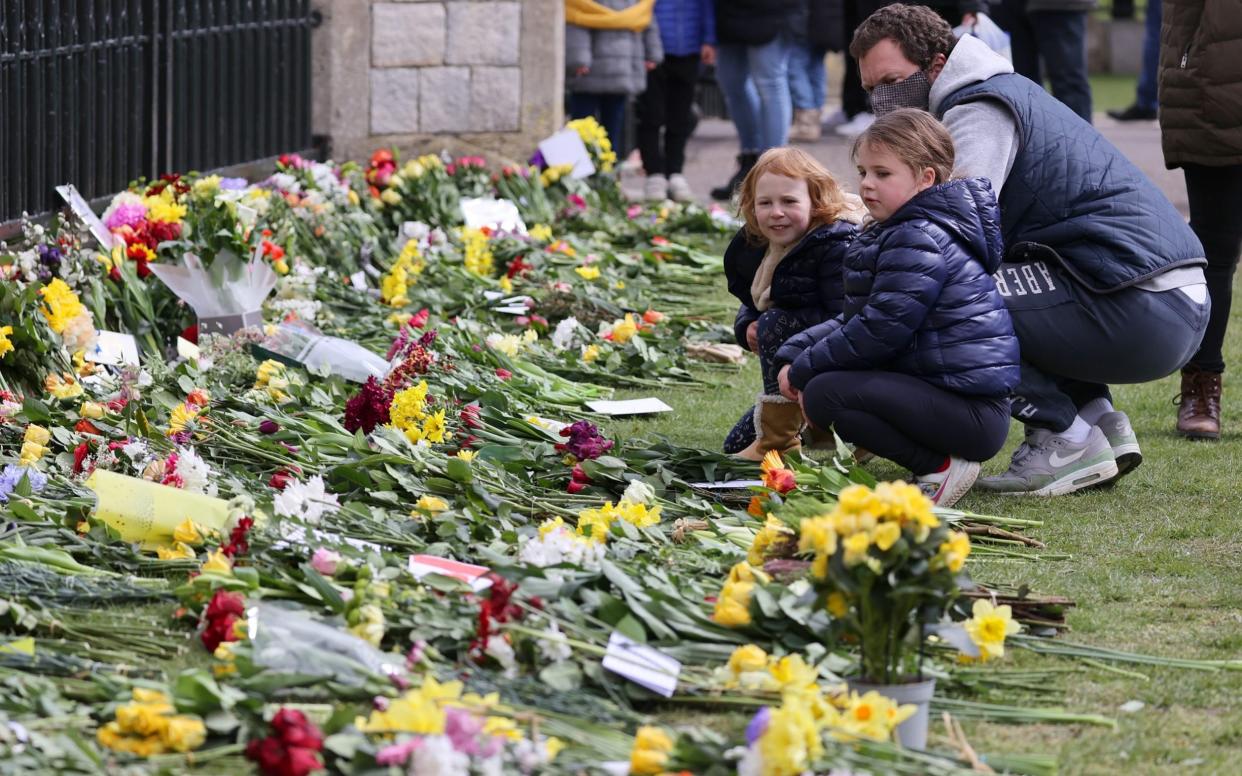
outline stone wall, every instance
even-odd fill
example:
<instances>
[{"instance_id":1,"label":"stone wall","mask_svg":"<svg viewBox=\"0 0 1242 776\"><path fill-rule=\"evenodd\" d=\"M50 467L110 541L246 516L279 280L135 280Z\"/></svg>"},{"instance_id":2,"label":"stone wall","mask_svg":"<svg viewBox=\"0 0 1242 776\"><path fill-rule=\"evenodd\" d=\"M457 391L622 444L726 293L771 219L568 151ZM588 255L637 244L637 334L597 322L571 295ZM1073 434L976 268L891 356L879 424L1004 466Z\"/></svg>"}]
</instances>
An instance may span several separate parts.
<instances>
[{"instance_id":1,"label":"stone wall","mask_svg":"<svg viewBox=\"0 0 1242 776\"><path fill-rule=\"evenodd\" d=\"M314 36L314 133L330 138L333 157L363 159L379 146L395 145L407 154L447 149L451 154L475 152L512 159L525 159L539 142L562 124L564 35L563 0L319 0L316 4L324 19Z\"/></svg>"}]
</instances>

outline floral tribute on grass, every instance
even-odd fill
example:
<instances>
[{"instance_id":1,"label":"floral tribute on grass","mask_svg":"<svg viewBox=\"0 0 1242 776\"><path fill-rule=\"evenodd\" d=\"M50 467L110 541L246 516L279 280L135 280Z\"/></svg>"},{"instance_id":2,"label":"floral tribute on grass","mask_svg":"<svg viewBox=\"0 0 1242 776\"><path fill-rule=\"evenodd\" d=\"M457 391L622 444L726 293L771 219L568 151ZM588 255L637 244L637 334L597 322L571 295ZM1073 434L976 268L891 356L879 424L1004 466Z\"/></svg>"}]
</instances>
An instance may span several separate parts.
<instances>
[{"instance_id":1,"label":"floral tribute on grass","mask_svg":"<svg viewBox=\"0 0 1242 776\"><path fill-rule=\"evenodd\" d=\"M1059 557L1027 534L1037 523L932 509L910 485L875 482L842 451L819 460L771 455L760 468L722 455L614 433L586 405L621 388L647 391L733 380L734 365L692 365L689 354L728 342L730 311L706 292L720 285L720 252L738 224L723 211L670 203L648 206L623 202L609 142L594 122L574 123L600 173L581 180L541 161L499 168L477 158L378 152L365 164L321 162L286 154L257 182L191 173L138 182L114 198L103 219L121 244L102 253L77 223L24 224L21 239L0 252L0 773L184 772L207 763L213 771L281 773L555 774L597 772L603 763L636 773L958 772L970 759L933 736L931 752L898 744L911 706L845 680L936 676L938 702L964 718L1110 725L1114 721L1059 708L1060 677L1040 654L1138 667L1155 659L1036 637L1048 620L1027 590L985 588L966 574L980 558L1003 557L1015 567ZM207 330L158 276L192 254L220 273L238 256L276 279L257 324L226 335ZM603 666L623 638L680 663L669 698ZM527 230L464 227L462 198L510 198ZM91 361L102 331L133 335L139 360ZM988 764L1015 772L1048 773L1050 760L986 752ZM693 488L693 482L760 479L749 500ZM270 351L274 328L306 337L298 357ZM1168 664L1217 672L1239 666L1182 659ZM363 349L343 358L316 331ZM690 725L678 707L716 715Z\"/></svg>"}]
</instances>

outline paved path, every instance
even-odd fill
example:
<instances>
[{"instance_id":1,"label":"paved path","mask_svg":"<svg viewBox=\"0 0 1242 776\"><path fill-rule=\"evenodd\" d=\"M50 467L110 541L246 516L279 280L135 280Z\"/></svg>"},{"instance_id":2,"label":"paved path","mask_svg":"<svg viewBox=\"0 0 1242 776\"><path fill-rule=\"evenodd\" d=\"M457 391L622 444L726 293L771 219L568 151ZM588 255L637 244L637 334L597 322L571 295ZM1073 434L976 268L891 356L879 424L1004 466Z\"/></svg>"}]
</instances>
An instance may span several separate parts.
<instances>
[{"instance_id":1,"label":"paved path","mask_svg":"<svg viewBox=\"0 0 1242 776\"><path fill-rule=\"evenodd\" d=\"M1096 115L1096 125L1108 140L1112 142L1158 185L1183 214L1188 213L1184 181L1180 170L1165 170L1157 122L1117 123L1102 113ZM724 184L734 169L737 150L736 134L730 122L718 119L709 119L701 122L687 150L685 173L703 202L709 201L707 193L712 187ZM820 142L800 146L809 151L832 171L847 190L855 191L857 179L849 156L850 140L828 133ZM641 197L642 175L628 170L622 177L626 190L633 197Z\"/></svg>"}]
</instances>

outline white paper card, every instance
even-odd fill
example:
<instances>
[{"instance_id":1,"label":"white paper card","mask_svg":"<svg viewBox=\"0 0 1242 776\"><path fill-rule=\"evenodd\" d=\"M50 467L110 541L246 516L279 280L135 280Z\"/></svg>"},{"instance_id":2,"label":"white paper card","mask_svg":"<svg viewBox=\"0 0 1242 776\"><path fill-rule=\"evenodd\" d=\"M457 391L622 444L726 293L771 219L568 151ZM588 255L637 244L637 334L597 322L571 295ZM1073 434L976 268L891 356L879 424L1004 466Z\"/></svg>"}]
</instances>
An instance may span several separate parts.
<instances>
[{"instance_id":1,"label":"white paper card","mask_svg":"<svg viewBox=\"0 0 1242 776\"><path fill-rule=\"evenodd\" d=\"M658 398L648 396L648 398L625 400L595 400L586 402L587 407L597 413L614 416L670 412L674 409Z\"/></svg>"},{"instance_id":2,"label":"white paper card","mask_svg":"<svg viewBox=\"0 0 1242 776\"><path fill-rule=\"evenodd\" d=\"M494 301L501 300L504 296L504 292L484 289L482 290L482 294L487 301Z\"/></svg>"},{"instance_id":3,"label":"white paper card","mask_svg":"<svg viewBox=\"0 0 1242 776\"><path fill-rule=\"evenodd\" d=\"M526 227L515 204L507 199L488 198L462 198L460 205L467 228L491 228L503 231L526 234Z\"/></svg>"},{"instance_id":4,"label":"white paper card","mask_svg":"<svg viewBox=\"0 0 1242 776\"><path fill-rule=\"evenodd\" d=\"M72 211L88 226L91 233L103 249L109 251L114 247L114 237L107 228L72 184L56 186L56 190L69 206Z\"/></svg>"},{"instance_id":5,"label":"white paper card","mask_svg":"<svg viewBox=\"0 0 1242 776\"><path fill-rule=\"evenodd\" d=\"M410 573L417 579L433 574L449 577L465 583L476 593L489 588L493 581L484 577L489 571L487 567L426 555L411 555L408 560Z\"/></svg>"},{"instance_id":6,"label":"white paper card","mask_svg":"<svg viewBox=\"0 0 1242 776\"><path fill-rule=\"evenodd\" d=\"M574 165L569 177L576 179L588 177L596 171L586 147L577 131L568 128L557 132L540 143L538 148L548 166Z\"/></svg>"},{"instance_id":7,"label":"white paper card","mask_svg":"<svg viewBox=\"0 0 1242 776\"><path fill-rule=\"evenodd\" d=\"M638 643L618 632L612 632L602 664L604 668L667 698L672 696L676 688L681 665L678 660L655 649Z\"/></svg>"},{"instance_id":8,"label":"white paper card","mask_svg":"<svg viewBox=\"0 0 1242 776\"><path fill-rule=\"evenodd\" d=\"M611 776L628 776L631 771L631 765L629 761L606 761L599 764L599 768Z\"/></svg>"},{"instance_id":9,"label":"white paper card","mask_svg":"<svg viewBox=\"0 0 1242 776\"><path fill-rule=\"evenodd\" d=\"M508 306L491 308L493 312L516 315L524 315L529 312L528 308L524 305L519 306L516 305L512 306Z\"/></svg>"},{"instance_id":10,"label":"white paper card","mask_svg":"<svg viewBox=\"0 0 1242 776\"><path fill-rule=\"evenodd\" d=\"M199 347L195 344L179 336L176 342L176 348L179 356L189 360L198 360L201 356L201 352Z\"/></svg>"},{"instance_id":11,"label":"white paper card","mask_svg":"<svg viewBox=\"0 0 1242 776\"><path fill-rule=\"evenodd\" d=\"M761 480L729 480L718 482L707 482L691 483L691 487L711 490L720 489L742 489L764 485Z\"/></svg>"},{"instance_id":12,"label":"white paper card","mask_svg":"<svg viewBox=\"0 0 1242 776\"><path fill-rule=\"evenodd\" d=\"M101 330L94 349L84 355L85 359L92 362L117 366L126 365L138 366L140 362L138 348L135 338L130 334Z\"/></svg>"},{"instance_id":13,"label":"white paper card","mask_svg":"<svg viewBox=\"0 0 1242 776\"><path fill-rule=\"evenodd\" d=\"M367 287L366 280L366 275L364 271L361 270L349 276L351 284L356 290L365 291Z\"/></svg>"}]
</instances>

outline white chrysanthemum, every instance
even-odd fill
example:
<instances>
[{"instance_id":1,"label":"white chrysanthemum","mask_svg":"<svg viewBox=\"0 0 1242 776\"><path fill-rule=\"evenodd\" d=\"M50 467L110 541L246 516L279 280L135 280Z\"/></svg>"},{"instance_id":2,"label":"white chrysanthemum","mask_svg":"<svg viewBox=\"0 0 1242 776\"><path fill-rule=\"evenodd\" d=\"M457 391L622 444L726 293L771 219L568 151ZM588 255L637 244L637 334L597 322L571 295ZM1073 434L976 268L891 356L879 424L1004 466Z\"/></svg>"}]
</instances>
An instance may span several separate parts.
<instances>
[{"instance_id":1,"label":"white chrysanthemum","mask_svg":"<svg viewBox=\"0 0 1242 776\"><path fill-rule=\"evenodd\" d=\"M327 493L321 476L317 475L304 482L291 482L274 498L273 507L277 515L299 518L309 524L317 524L324 514L331 514L339 509L339 502L336 495Z\"/></svg>"},{"instance_id":2,"label":"white chrysanthemum","mask_svg":"<svg viewBox=\"0 0 1242 776\"><path fill-rule=\"evenodd\" d=\"M538 639L537 643L540 648L542 656L551 663L558 663L567 660L572 656L573 652L566 639L556 623L552 622L543 632L543 636Z\"/></svg>"},{"instance_id":3,"label":"white chrysanthemum","mask_svg":"<svg viewBox=\"0 0 1242 776\"><path fill-rule=\"evenodd\" d=\"M407 772L411 776L470 776L470 759L468 755L457 751L450 740L445 735L423 737L420 744L411 754Z\"/></svg>"},{"instance_id":4,"label":"white chrysanthemum","mask_svg":"<svg viewBox=\"0 0 1242 776\"><path fill-rule=\"evenodd\" d=\"M566 564L577 566L585 570L595 571L599 569L606 554L606 545L578 535L565 526L559 526L545 535L529 540L523 544L519 552L519 560L529 565L544 568ZM558 580L565 576L554 570L546 574L549 579Z\"/></svg>"},{"instance_id":5,"label":"white chrysanthemum","mask_svg":"<svg viewBox=\"0 0 1242 776\"><path fill-rule=\"evenodd\" d=\"M503 674L507 677L516 676L517 672L516 656L513 648L502 635L493 635L488 638L483 652L497 661L503 670Z\"/></svg>"},{"instance_id":6,"label":"white chrysanthemum","mask_svg":"<svg viewBox=\"0 0 1242 776\"><path fill-rule=\"evenodd\" d=\"M213 480L211 467L191 448L179 448L175 471L181 480L183 489L192 492L205 494L214 497L217 493L217 487Z\"/></svg>"},{"instance_id":7,"label":"white chrysanthemum","mask_svg":"<svg viewBox=\"0 0 1242 776\"><path fill-rule=\"evenodd\" d=\"M555 349L559 351L572 347L574 343L574 336L579 326L579 323L576 318L571 316L559 322L551 336L551 341Z\"/></svg>"},{"instance_id":8,"label":"white chrysanthemum","mask_svg":"<svg viewBox=\"0 0 1242 776\"><path fill-rule=\"evenodd\" d=\"M650 485L641 480L635 479L630 482L623 494L621 498L621 502L628 502L632 504L639 504L650 505L655 497L655 491Z\"/></svg>"}]
</instances>

